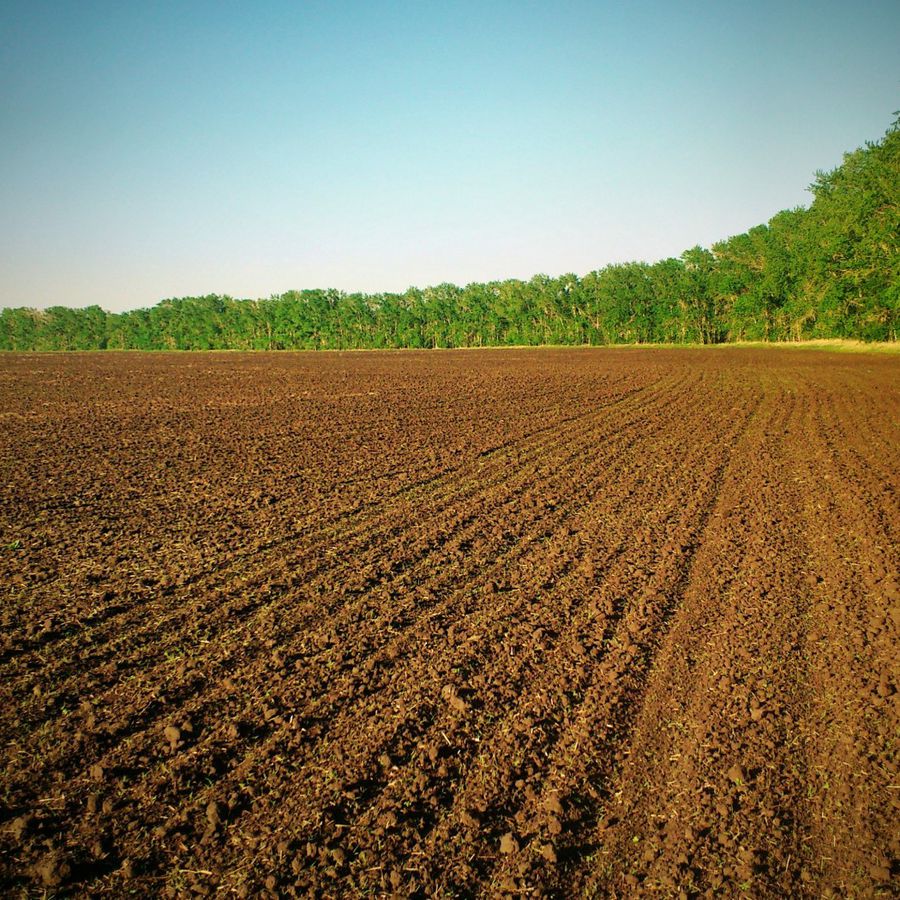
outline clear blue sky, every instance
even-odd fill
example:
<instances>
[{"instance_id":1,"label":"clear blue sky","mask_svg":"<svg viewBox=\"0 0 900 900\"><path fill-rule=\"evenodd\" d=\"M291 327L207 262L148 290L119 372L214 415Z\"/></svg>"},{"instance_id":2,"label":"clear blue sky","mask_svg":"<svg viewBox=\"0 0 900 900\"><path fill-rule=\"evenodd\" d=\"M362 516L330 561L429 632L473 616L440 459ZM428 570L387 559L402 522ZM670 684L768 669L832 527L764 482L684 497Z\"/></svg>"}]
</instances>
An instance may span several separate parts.
<instances>
[{"instance_id":1,"label":"clear blue sky","mask_svg":"<svg viewBox=\"0 0 900 900\"><path fill-rule=\"evenodd\" d=\"M0 306L100 305L112 311L151 305L165 297L215 292L257 297L293 288L328 287L375 292L428 284L587 271L628 259L655 260L747 229L786 207L807 203L814 170L838 165L842 152L881 137L900 105L900 2L880 2L409 2L12 2L0 0Z\"/></svg>"}]
</instances>

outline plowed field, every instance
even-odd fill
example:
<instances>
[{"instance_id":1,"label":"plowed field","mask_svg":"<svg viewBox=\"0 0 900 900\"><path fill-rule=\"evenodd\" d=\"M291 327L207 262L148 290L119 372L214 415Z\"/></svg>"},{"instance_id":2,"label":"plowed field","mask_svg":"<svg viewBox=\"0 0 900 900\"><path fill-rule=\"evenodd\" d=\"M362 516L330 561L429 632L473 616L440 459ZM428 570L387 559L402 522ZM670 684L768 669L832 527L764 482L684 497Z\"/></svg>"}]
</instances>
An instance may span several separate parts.
<instances>
[{"instance_id":1,"label":"plowed field","mask_svg":"<svg viewBox=\"0 0 900 900\"><path fill-rule=\"evenodd\" d=\"M725 349L264 354L0 356L0 545L0 894L372 896L638 896L869 897L900 892L900 653L900 357Z\"/></svg>"}]
</instances>

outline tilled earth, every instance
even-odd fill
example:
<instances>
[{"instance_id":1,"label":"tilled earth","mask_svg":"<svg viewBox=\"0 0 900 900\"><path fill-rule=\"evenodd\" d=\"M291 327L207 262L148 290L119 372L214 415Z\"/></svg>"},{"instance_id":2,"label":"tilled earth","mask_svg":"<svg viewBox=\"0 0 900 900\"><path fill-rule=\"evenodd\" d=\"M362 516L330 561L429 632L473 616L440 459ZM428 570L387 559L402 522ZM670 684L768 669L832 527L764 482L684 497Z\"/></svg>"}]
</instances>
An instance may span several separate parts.
<instances>
[{"instance_id":1,"label":"tilled earth","mask_svg":"<svg viewBox=\"0 0 900 900\"><path fill-rule=\"evenodd\" d=\"M900 358L798 351L630 349L309 354L7 355L0 357L0 741L0 893L7 895L469 896L866 897L899 893Z\"/></svg>"}]
</instances>

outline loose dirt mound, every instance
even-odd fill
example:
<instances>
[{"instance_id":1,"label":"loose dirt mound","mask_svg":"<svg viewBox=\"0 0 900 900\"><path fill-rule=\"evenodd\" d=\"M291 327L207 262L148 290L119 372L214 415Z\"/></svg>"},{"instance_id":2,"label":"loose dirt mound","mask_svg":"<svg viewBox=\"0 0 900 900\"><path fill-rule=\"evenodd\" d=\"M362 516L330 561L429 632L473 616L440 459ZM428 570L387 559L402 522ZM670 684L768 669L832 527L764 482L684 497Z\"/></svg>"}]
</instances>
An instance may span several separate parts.
<instances>
[{"instance_id":1,"label":"loose dirt mound","mask_svg":"<svg viewBox=\"0 0 900 900\"><path fill-rule=\"evenodd\" d=\"M727 351L536 351L360 354L3 356L0 360L0 581L3 596L0 653L0 888L4 893L313 895L528 896L871 896L897 894L900 856L898 766L900 583L900 359L734 349Z\"/></svg>"}]
</instances>

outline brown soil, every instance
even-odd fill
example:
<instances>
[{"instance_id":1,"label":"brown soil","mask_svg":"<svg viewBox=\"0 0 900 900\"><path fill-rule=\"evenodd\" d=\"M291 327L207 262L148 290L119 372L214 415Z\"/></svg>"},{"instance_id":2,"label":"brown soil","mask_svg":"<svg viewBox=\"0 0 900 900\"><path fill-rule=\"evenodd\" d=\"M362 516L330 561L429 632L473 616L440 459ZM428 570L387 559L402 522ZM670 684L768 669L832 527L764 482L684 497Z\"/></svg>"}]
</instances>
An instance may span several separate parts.
<instances>
[{"instance_id":1,"label":"brown soil","mask_svg":"<svg viewBox=\"0 0 900 900\"><path fill-rule=\"evenodd\" d=\"M0 358L0 591L0 894L336 896L642 896L867 897L900 892L900 656L900 359L732 348L722 353L683 350L211 355L7 355Z\"/></svg>"}]
</instances>

